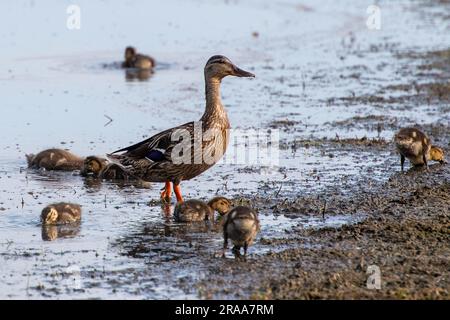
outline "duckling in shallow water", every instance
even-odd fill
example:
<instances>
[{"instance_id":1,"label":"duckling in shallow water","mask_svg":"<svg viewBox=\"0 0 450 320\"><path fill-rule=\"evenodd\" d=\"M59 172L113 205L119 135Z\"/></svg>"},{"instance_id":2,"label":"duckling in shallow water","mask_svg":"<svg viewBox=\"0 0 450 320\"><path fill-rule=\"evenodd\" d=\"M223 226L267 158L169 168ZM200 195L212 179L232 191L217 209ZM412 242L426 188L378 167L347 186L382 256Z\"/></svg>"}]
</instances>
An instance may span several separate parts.
<instances>
[{"instance_id":1,"label":"duckling in shallow water","mask_svg":"<svg viewBox=\"0 0 450 320\"><path fill-rule=\"evenodd\" d=\"M125 170L125 169L114 163L110 163L107 159L96 156L88 156L84 161L83 167L81 170L81 174L84 176L93 176L99 178L107 179L128 180L128 179L132 180L132 178Z\"/></svg>"},{"instance_id":2,"label":"duckling in shallow water","mask_svg":"<svg viewBox=\"0 0 450 320\"><path fill-rule=\"evenodd\" d=\"M152 69L155 65L155 61L152 57L140 54L137 53L135 48L130 46L125 49L125 60L122 64L123 69L124 68L129 68L148 69Z\"/></svg>"},{"instance_id":3,"label":"duckling in shallow water","mask_svg":"<svg viewBox=\"0 0 450 320\"><path fill-rule=\"evenodd\" d=\"M228 239L231 239L234 246L232 250L235 256L240 256L240 247L244 247L244 257L247 253L247 249L253 242L260 229L260 224L256 212L251 208L244 206L237 206L226 214L223 224L224 241L223 250L223 257L225 256L225 252L228 246Z\"/></svg>"},{"instance_id":4,"label":"duckling in shallow water","mask_svg":"<svg viewBox=\"0 0 450 320\"><path fill-rule=\"evenodd\" d=\"M428 170L428 160L437 161L441 163L446 163L443 149L432 145L430 140L425 133L415 128L401 128L394 138L396 147L400 154L401 158L401 170L404 171L404 166L405 158L408 158L411 163L415 166L425 165Z\"/></svg>"},{"instance_id":5,"label":"duckling in shallow water","mask_svg":"<svg viewBox=\"0 0 450 320\"><path fill-rule=\"evenodd\" d=\"M218 211L221 216L225 214L230 210L231 204L230 200L224 197L215 197L207 203L200 200L193 199L178 203L175 208L174 215L175 219L180 222L195 222L208 220L209 221L214 221L214 211Z\"/></svg>"},{"instance_id":6,"label":"duckling in shallow water","mask_svg":"<svg viewBox=\"0 0 450 320\"><path fill-rule=\"evenodd\" d=\"M88 176L91 175L95 177L100 177L102 173L108 164L108 160L107 159L95 156L89 156L84 159L82 170L81 168L80 174L84 176Z\"/></svg>"},{"instance_id":7,"label":"duckling in shallow water","mask_svg":"<svg viewBox=\"0 0 450 320\"><path fill-rule=\"evenodd\" d=\"M59 203L51 204L44 208L41 213L41 222L45 225L53 225L66 224L76 222L81 220L81 206L77 204L61 202Z\"/></svg>"},{"instance_id":8,"label":"duckling in shallow water","mask_svg":"<svg viewBox=\"0 0 450 320\"><path fill-rule=\"evenodd\" d=\"M101 157L95 156L88 156L84 161L83 166L81 170L81 175L86 176L91 176L95 178L98 178L110 180L124 180L137 182L136 186L144 188L151 188L151 183L143 181L130 175L124 168L117 164L109 162L107 159Z\"/></svg>"},{"instance_id":9,"label":"duckling in shallow water","mask_svg":"<svg viewBox=\"0 0 450 320\"><path fill-rule=\"evenodd\" d=\"M29 168L43 168L47 170L63 170L67 171L78 170L82 168L83 164L83 159L65 150L59 149L48 149L43 151L42 151L35 155L31 154L26 155L27 160Z\"/></svg>"}]
</instances>

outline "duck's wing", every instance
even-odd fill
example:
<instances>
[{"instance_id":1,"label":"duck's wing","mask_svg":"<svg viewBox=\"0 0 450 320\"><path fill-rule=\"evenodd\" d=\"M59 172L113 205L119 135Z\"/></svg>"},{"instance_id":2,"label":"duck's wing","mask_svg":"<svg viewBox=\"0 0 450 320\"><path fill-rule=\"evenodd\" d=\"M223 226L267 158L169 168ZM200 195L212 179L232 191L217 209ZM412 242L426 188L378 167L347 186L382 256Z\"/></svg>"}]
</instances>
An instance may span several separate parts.
<instances>
[{"instance_id":1,"label":"duck's wing","mask_svg":"<svg viewBox=\"0 0 450 320\"><path fill-rule=\"evenodd\" d=\"M157 162L166 160L170 160L171 153L174 146L179 143L179 140L172 141L172 134L178 131L182 134L182 130L187 130L192 137L191 133L193 132L194 122L191 122L163 131L147 139L135 144L119 150L115 151L108 156L115 158L115 154L121 152L125 152L119 156L124 157L138 159L142 159L146 158L153 161Z\"/></svg>"}]
</instances>

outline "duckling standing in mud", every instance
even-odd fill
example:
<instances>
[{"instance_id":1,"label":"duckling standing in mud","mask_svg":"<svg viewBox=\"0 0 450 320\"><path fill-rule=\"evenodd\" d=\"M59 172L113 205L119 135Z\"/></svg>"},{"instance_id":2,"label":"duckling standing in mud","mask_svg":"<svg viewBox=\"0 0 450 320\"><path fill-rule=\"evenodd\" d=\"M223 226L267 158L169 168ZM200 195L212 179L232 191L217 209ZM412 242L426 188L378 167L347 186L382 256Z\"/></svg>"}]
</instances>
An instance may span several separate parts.
<instances>
[{"instance_id":1,"label":"duckling standing in mud","mask_svg":"<svg viewBox=\"0 0 450 320\"><path fill-rule=\"evenodd\" d=\"M81 220L81 206L77 204L61 202L59 203L51 204L44 208L41 213L41 222L45 225L59 225L77 222Z\"/></svg>"},{"instance_id":2,"label":"duckling standing in mud","mask_svg":"<svg viewBox=\"0 0 450 320\"><path fill-rule=\"evenodd\" d=\"M234 246L232 250L236 257L240 257L240 248L244 247L244 258L247 254L247 249L253 242L260 229L260 224L256 212L251 208L244 206L237 206L230 211L225 215L225 219L223 225L224 243L222 256L225 257L225 252L228 246L228 239L231 239Z\"/></svg>"},{"instance_id":3,"label":"duckling standing in mud","mask_svg":"<svg viewBox=\"0 0 450 320\"><path fill-rule=\"evenodd\" d=\"M125 49L125 60L122 64L123 69L124 68L128 68L147 69L152 69L155 65L155 61L152 57L140 54L137 53L135 48L130 46Z\"/></svg>"},{"instance_id":4,"label":"duckling standing in mud","mask_svg":"<svg viewBox=\"0 0 450 320\"><path fill-rule=\"evenodd\" d=\"M442 164L446 162L444 158L444 151L440 148L432 145L430 140L425 133L415 128L401 128L394 138L394 141L401 157L401 170L404 171L404 166L405 158L408 158L411 163L415 166L425 165L426 169L428 169L428 160L438 161Z\"/></svg>"},{"instance_id":5,"label":"duckling standing in mud","mask_svg":"<svg viewBox=\"0 0 450 320\"><path fill-rule=\"evenodd\" d=\"M79 170L82 168L84 159L73 154L68 151L60 149L48 149L43 151L42 151L35 155L31 154L26 155L27 160L29 168L42 168L48 170L61 170L66 171Z\"/></svg>"},{"instance_id":6,"label":"duckling standing in mud","mask_svg":"<svg viewBox=\"0 0 450 320\"><path fill-rule=\"evenodd\" d=\"M216 211L222 216L226 214L230 210L231 206L231 201L224 197L215 197L207 203L200 200L192 199L184 202L180 202L176 205L174 213L175 220L179 222L189 222L210 221L214 221L214 211Z\"/></svg>"}]
</instances>

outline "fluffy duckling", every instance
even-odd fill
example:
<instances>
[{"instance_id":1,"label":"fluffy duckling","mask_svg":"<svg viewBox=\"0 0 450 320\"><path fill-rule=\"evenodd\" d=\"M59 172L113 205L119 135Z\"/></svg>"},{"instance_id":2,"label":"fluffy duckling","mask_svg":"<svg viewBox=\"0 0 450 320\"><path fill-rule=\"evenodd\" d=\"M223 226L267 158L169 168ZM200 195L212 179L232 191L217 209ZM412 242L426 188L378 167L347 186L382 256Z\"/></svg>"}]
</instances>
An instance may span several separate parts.
<instances>
[{"instance_id":1,"label":"fluffy duckling","mask_svg":"<svg viewBox=\"0 0 450 320\"><path fill-rule=\"evenodd\" d=\"M151 184L140 179L135 178L128 173L123 167L115 163L111 163L106 159L101 157L95 156L88 156L84 161L83 167L81 170L81 175L86 176L91 176L95 178L98 178L110 180L123 180L132 181L136 182L136 186L143 188L151 188Z\"/></svg>"},{"instance_id":2,"label":"fluffy duckling","mask_svg":"<svg viewBox=\"0 0 450 320\"><path fill-rule=\"evenodd\" d=\"M124 68L129 68L148 69L152 69L155 65L155 61L152 57L140 54L137 53L135 48L130 46L125 49L125 60L122 64L123 69Z\"/></svg>"},{"instance_id":3,"label":"fluffy duckling","mask_svg":"<svg viewBox=\"0 0 450 320\"><path fill-rule=\"evenodd\" d=\"M401 170L404 171L404 166L405 158L408 158L411 163L415 166L424 165L428 170L428 160L437 161L441 163L446 163L444 156L444 151L440 148L431 144L431 141L425 133L415 128L401 128L394 138L396 147L400 154L401 158Z\"/></svg>"},{"instance_id":4,"label":"fluffy duckling","mask_svg":"<svg viewBox=\"0 0 450 320\"><path fill-rule=\"evenodd\" d=\"M80 173L84 176L88 176L101 177L103 172L109 163L107 159L96 156L87 156L83 162L83 166Z\"/></svg>"},{"instance_id":5,"label":"fluffy duckling","mask_svg":"<svg viewBox=\"0 0 450 320\"><path fill-rule=\"evenodd\" d=\"M48 149L43 151L42 151L35 155L31 154L26 155L27 160L29 168L43 168L47 170L63 170L67 171L78 170L82 168L83 164L83 159L65 150L59 149Z\"/></svg>"},{"instance_id":6,"label":"fluffy duckling","mask_svg":"<svg viewBox=\"0 0 450 320\"><path fill-rule=\"evenodd\" d=\"M107 159L95 156L88 156L84 161L83 167L80 173L84 176L88 176L91 175L98 178L109 179L126 180L130 178L130 176L125 170L125 169L114 163L110 163Z\"/></svg>"},{"instance_id":7,"label":"fluffy duckling","mask_svg":"<svg viewBox=\"0 0 450 320\"><path fill-rule=\"evenodd\" d=\"M252 244L256 236L260 229L260 224L256 212L251 208L244 206L238 206L229 211L225 218L223 225L224 240L223 253L223 257L225 256L225 252L228 246L228 239L231 239L234 246L232 250L236 256L240 256L240 248L244 247L244 256L246 256L248 246Z\"/></svg>"},{"instance_id":8,"label":"fluffy duckling","mask_svg":"<svg viewBox=\"0 0 450 320\"><path fill-rule=\"evenodd\" d=\"M230 210L231 206L231 201L224 197L215 197L207 203L200 200L193 199L178 203L175 208L174 212L174 216L177 221L182 222L195 222L208 220L209 221L214 221L214 211L216 211L222 216L226 214Z\"/></svg>"},{"instance_id":9,"label":"fluffy duckling","mask_svg":"<svg viewBox=\"0 0 450 320\"><path fill-rule=\"evenodd\" d=\"M77 204L61 202L62 203L58 203L52 204L44 208L41 213L41 222L45 225L55 225L66 224L76 222L81 220L81 206Z\"/></svg>"}]
</instances>

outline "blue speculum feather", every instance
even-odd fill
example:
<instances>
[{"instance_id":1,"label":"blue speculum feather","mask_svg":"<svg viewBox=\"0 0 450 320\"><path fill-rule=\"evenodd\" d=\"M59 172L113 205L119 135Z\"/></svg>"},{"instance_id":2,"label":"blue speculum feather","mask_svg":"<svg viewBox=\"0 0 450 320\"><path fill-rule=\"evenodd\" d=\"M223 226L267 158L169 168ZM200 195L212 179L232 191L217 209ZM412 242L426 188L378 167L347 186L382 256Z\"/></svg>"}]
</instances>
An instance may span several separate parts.
<instances>
[{"instance_id":1,"label":"blue speculum feather","mask_svg":"<svg viewBox=\"0 0 450 320\"><path fill-rule=\"evenodd\" d=\"M165 159L164 155L161 151L154 149L152 150L151 150L147 153L146 158L153 161L161 161Z\"/></svg>"}]
</instances>

